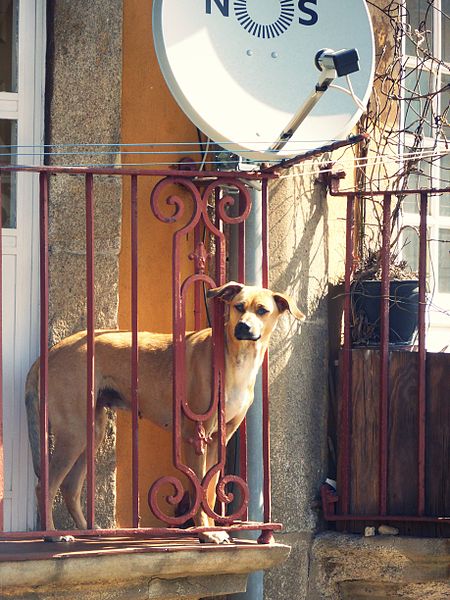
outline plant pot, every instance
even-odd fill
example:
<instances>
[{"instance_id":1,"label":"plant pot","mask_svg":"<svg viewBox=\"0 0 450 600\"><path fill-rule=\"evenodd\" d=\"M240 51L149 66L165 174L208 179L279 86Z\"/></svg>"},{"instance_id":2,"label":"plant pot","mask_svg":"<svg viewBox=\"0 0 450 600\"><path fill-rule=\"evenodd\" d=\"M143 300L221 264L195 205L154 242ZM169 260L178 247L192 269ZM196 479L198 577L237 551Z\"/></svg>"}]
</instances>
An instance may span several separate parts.
<instances>
[{"instance_id":1,"label":"plant pot","mask_svg":"<svg viewBox=\"0 0 450 600\"><path fill-rule=\"evenodd\" d=\"M380 309L381 303L381 281L376 280L370 281L354 281L351 288L352 304L352 338L353 346L359 347L364 346L376 346L380 345L381 335L380 329L381 323ZM418 327L418 280L391 280L389 295L389 344L393 346L411 346Z\"/></svg>"}]
</instances>

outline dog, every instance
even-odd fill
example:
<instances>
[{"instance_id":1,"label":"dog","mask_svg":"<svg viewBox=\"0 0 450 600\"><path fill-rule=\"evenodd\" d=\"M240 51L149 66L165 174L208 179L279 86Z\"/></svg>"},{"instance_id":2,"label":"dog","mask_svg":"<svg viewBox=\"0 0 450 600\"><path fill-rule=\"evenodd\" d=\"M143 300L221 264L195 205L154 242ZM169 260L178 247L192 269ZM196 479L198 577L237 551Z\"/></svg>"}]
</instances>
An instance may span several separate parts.
<instances>
[{"instance_id":1,"label":"dog","mask_svg":"<svg viewBox=\"0 0 450 600\"><path fill-rule=\"evenodd\" d=\"M77 528L83 530L88 527L80 503L81 491L86 475L86 359L87 336L85 330L64 339L48 351L48 410L50 429L55 441L49 467L49 499L50 529L54 529L51 509L56 492L60 488L64 500ZM227 443L244 418L253 400L255 380L264 358L271 334L280 316L288 310L298 321L306 319L290 296L261 288L231 282L208 291L208 297L220 299L229 305L228 316L224 334L225 350L225 415ZM107 421L106 408L131 410L130 373L131 332L116 330L96 330L95 335L95 449L100 445L104 437ZM139 414L166 430L172 429L172 385L173 337L169 334L138 332L139 361ZM211 351L212 329L207 329L186 333L186 392L189 405L196 414L206 414L211 400ZM217 414L204 423L206 437L210 440L204 453L198 453L189 441L193 435L195 424L184 416L182 423L182 443L185 463L194 471L200 481L217 461L218 436ZM26 401L29 435L35 473L39 481L39 358L31 368L26 382ZM230 540L225 532L216 531L200 534L201 541L223 543ZM215 522L200 508L194 518L195 526L212 527ZM209 506L214 507L218 473L207 492ZM39 495L39 482L36 490Z\"/></svg>"}]
</instances>

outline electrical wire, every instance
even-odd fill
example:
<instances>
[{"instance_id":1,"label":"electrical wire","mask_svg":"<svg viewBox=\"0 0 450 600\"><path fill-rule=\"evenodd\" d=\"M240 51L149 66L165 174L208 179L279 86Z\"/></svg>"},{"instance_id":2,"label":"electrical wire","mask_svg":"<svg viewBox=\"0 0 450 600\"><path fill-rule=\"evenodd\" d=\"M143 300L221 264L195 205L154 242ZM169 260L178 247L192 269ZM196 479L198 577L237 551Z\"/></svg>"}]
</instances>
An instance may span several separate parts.
<instances>
[{"instance_id":1,"label":"electrical wire","mask_svg":"<svg viewBox=\"0 0 450 600\"><path fill-rule=\"evenodd\" d=\"M342 167L365 167L383 163L384 164L395 164L400 163L405 160L416 160L439 159L450 154L450 149L428 149L430 150L420 149L415 151L404 153L399 157L391 157L383 155L376 155L372 157L363 158L354 156L350 156L344 160L342 159L333 162ZM119 153L97 152L67 152L45 153L46 156L59 157L76 156L83 157L87 156L92 157L115 154L123 157L148 155L155 156L154 152L127 152ZM202 159L197 161L193 160L189 164L199 165L201 170L207 165L236 165L235 159L226 161L222 158L219 160L206 160L209 149L210 140L207 141L207 150ZM299 174L289 174L281 177L287 178L291 176L295 177L304 176L308 174L317 174L320 167L331 163L328 157L326 160L318 160L314 161L314 167L313 171L303 171ZM150 163L135 163L125 162L122 166L167 166L173 164L173 161L154 161ZM17 158L31 155L25 153L9 153L0 155ZM103 164L95 163L91 166L115 167L120 166L118 162ZM274 160L272 161L263 161L269 163L276 163L280 160ZM255 168L259 167L259 163L255 162ZM232 152L227 153L232 156ZM165 152L159 154L165 154ZM86 164L80 166L86 166Z\"/></svg>"}]
</instances>

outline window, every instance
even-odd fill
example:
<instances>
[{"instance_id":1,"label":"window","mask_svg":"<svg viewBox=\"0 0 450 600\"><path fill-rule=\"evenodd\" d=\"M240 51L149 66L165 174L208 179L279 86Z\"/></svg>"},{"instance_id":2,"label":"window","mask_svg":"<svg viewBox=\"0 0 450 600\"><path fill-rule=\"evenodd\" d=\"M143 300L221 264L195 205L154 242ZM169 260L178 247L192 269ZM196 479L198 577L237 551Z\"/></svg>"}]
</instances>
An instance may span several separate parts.
<instances>
[{"instance_id":1,"label":"window","mask_svg":"<svg viewBox=\"0 0 450 600\"><path fill-rule=\"evenodd\" d=\"M16 228L16 177L10 173L6 173L1 176L2 206L2 226L5 228ZM11 164L12 160L11 151L12 146L17 144L17 124L14 120L0 119L0 164Z\"/></svg>"},{"instance_id":2,"label":"window","mask_svg":"<svg viewBox=\"0 0 450 600\"><path fill-rule=\"evenodd\" d=\"M0 0L0 92L17 92L17 42L18 20L18 5L16 0Z\"/></svg>"},{"instance_id":3,"label":"window","mask_svg":"<svg viewBox=\"0 0 450 600\"><path fill-rule=\"evenodd\" d=\"M405 37L403 66L405 74L402 112L405 170L408 188L441 188L450 186L450 157L449 153L450 127L448 123L449 111L450 89L446 87L450 82L450 0L407 0L404 13ZM428 283L430 294L428 349L438 351L450 345L450 194L441 194L430 199L428 222ZM406 197L403 207L403 227L404 257L415 270L418 266L418 253L419 197ZM413 160L408 163L408 152L421 153L421 161Z\"/></svg>"},{"instance_id":4,"label":"window","mask_svg":"<svg viewBox=\"0 0 450 600\"><path fill-rule=\"evenodd\" d=\"M18 102L17 95L18 67L17 63L18 51L18 0L0 0L0 164L10 164L12 160L12 152L13 146L17 145L17 124ZM2 202L2 227L10 229L16 227L16 188L14 175L3 175L1 180Z\"/></svg>"}]
</instances>

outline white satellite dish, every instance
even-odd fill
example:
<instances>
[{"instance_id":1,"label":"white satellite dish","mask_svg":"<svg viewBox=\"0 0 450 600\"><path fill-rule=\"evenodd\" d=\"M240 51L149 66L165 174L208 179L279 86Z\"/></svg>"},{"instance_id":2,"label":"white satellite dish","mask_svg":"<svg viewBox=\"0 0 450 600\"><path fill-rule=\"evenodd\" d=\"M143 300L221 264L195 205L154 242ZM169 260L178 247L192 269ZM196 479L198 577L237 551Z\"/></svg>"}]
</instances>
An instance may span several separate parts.
<instances>
[{"instance_id":1,"label":"white satellite dish","mask_svg":"<svg viewBox=\"0 0 450 600\"><path fill-rule=\"evenodd\" d=\"M366 105L371 91L374 72L374 44L372 27L365 0L201 0L153 0L153 27L155 48L161 68L169 88L182 109L195 125L214 141L229 150L255 161L279 159L296 155L346 137L362 113L361 102ZM359 70L349 75L355 98L334 87L327 88L325 93L316 94L317 84L327 79L323 71L327 62L324 58L323 49L356 49L359 56ZM334 73L337 85L346 88L346 79Z\"/></svg>"}]
</instances>

